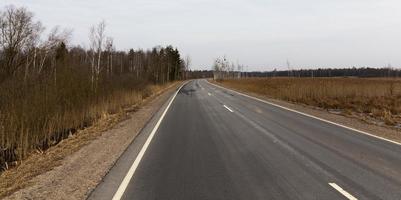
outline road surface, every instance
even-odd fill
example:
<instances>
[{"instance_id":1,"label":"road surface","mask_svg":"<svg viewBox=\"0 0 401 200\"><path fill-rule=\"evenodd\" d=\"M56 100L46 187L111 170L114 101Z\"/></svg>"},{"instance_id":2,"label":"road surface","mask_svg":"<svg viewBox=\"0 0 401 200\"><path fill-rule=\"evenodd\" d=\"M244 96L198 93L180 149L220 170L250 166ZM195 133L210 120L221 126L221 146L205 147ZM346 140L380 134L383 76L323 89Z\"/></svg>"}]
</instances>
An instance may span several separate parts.
<instances>
[{"instance_id":1,"label":"road surface","mask_svg":"<svg viewBox=\"0 0 401 200\"><path fill-rule=\"evenodd\" d=\"M213 85L204 80L193 80L182 87L169 106L151 140L147 139L151 133L142 139L142 144L149 140L145 148L138 144L135 156L125 156L137 162L134 168L130 160L131 176L127 174L128 168L118 171L120 178L115 178L113 170L108 174L115 186L100 186L92 194L91 198L112 196L116 199L184 200L189 199L198 200L215 199L320 199L401 199L401 146L393 143L375 138L358 132L268 104ZM138 161L139 149L144 154ZM120 193L115 195L118 187ZM111 182L106 179L104 184Z\"/></svg>"}]
</instances>

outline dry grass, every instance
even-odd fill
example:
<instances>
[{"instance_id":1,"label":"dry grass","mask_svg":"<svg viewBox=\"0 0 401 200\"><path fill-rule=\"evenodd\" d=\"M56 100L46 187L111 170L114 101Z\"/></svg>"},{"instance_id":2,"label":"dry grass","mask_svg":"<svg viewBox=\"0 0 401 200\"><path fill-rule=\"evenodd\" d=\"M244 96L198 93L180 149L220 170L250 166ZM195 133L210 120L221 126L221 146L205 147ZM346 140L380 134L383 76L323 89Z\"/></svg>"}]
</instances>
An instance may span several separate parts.
<instances>
[{"instance_id":1,"label":"dry grass","mask_svg":"<svg viewBox=\"0 0 401 200\"><path fill-rule=\"evenodd\" d=\"M326 109L339 109L343 114L354 115L358 115L364 118L369 118L386 124L392 126L401 124L401 79L369 78L248 78L244 79L231 79L222 81L221 84L236 89L266 96L272 98L319 107Z\"/></svg>"},{"instance_id":2,"label":"dry grass","mask_svg":"<svg viewBox=\"0 0 401 200\"><path fill-rule=\"evenodd\" d=\"M100 80L97 89L93 89L92 85L86 74L79 74L76 70L68 68L60 68L57 78L57 82L54 81L54 77L45 77L24 81L21 77L16 77L8 80L0 84L0 170L7 169L23 159L33 151L43 151L73 134L78 130L89 126L106 115L114 114L120 112L128 106L137 104L164 86L153 84L145 79L136 78L129 74Z\"/></svg>"},{"instance_id":3,"label":"dry grass","mask_svg":"<svg viewBox=\"0 0 401 200\"><path fill-rule=\"evenodd\" d=\"M122 106L118 102L132 103L124 107L124 108L113 114L104 112L102 116L95 121L94 121L92 125L82 130L78 130L76 134L70 136L66 139L44 151L37 150L32 152L14 168L4 171L0 176L0 198L4 197L30 184L30 180L40 174L42 174L60 165L62 160L67 156L79 150L83 146L102 134L102 132L109 129L122 120L126 119L127 115L127 112L134 111L150 100L157 97L157 96L168 88L178 84L178 82L161 85L152 85L148 86L146 97L138 97L137 93L131 94L121 94L115 97L116 98L120 97L120 100L111 100L107 106L109 108Z\"/></svg>"},{"instance_id":4,"label":"dry grass","mask_svg":"<svg viewBox=\"0 0 401 200\"><path fill-rule=\"evenodd\" d=\"M57 145L48 149L46 152L39 151L31 152L27 158L19 162L19 164L14 168L4 171L0 176L0 198L4 197L30 184L31 179L36 176L44 173L60 165L63 158L68 155L74 152L97 136L103 131L111 127L124 116L120 114L115 114L111 115L105 115L90 127L80 131L75 135L71 136L67 139L62 141Z\"/></svg>"}]
</instances>

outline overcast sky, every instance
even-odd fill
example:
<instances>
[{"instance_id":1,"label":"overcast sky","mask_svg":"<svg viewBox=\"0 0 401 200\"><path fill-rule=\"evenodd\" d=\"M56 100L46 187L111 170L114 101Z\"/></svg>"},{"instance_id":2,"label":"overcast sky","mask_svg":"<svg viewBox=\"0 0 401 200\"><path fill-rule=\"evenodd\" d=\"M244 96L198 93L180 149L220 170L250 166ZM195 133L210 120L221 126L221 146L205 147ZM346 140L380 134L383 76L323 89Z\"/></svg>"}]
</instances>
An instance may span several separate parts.
<instances>
[{"instance_id":1,"label":"overcast sky","mask_svg":"<svg viewBox=\"0 0 401 200\"><path fill-rule=\"evenodd\" d=\"M107 24L107 34L113 37L118 49L141 48L146 49L158 45L172 45L178 47L183 55L190 55L194 69L209 69L215 58L225 55L231 60L249 66L248 70L257 70L286 69L287 58L293 68L338 67L362 66L381 67L390 63L394 67L401 66L401 0L395 0L207 0L56 0L0 0L0 7L11 4L25 7L34 12L36 17L49 29L57 25L73 29L72 44L88 44L88 34L90 26L104 19Z\"/></svg>"}]
</instances>

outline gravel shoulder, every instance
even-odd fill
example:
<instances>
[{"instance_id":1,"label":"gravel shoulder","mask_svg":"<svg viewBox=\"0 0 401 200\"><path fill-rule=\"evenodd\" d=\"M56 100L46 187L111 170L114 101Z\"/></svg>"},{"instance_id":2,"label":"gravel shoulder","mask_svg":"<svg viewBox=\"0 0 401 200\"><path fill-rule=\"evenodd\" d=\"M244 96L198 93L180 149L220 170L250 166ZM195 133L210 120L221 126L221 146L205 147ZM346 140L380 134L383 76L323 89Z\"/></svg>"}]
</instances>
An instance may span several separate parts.
<instances>
[{"instance_id":1,"label":"gravel shoulder","mask_svg":"<svg viewBox=\"0 0 401 200\"><path fill-rule=\"evenodd\" d=\"M348 116L336 113L322 108L288 102L280 100L270 98L263 95L258 94L246 91L239 90L214 81L208 81L218 85L252 96L271 102L278 105L282 106L301 112L321 118L327 120L350 127L356 129L381 137L397 142L401 142L401 132L399 129L391 128L386 126L382 126L375 124L369 122L360 118L353 116Z\"/></svg>"},{"instance_id":2,"label":"gravel shoulder","mask_svg":"<svg viewBox=\"0 0 401 200\"><path fill-rule=\"evenodd\" d=\"M115 115L105 116L98 122L92 126L83 130L58 144L45 152L38 152L32 155L17 167L1 174L0 179L0 188L5 199L85 199L94 188L100 183L102 179L120 156L150 119L168 99L179 86L181 84L176 82L158 94L148 98L140 105L134 107L134 112L121 113Z\"/></svg>"}]
</instances>

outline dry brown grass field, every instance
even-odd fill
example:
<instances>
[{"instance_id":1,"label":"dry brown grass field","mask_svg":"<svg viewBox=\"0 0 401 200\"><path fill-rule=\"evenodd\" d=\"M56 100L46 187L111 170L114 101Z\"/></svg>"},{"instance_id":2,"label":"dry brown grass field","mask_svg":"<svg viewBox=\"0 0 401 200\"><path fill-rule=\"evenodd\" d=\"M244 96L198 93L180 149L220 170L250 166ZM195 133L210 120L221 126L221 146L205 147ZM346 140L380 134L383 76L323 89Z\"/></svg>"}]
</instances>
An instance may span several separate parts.
<instances>
[{"instance_id":1,"label":"dry brown grass field","mask_svg":"<svg viewBox=\"0 0 401 200\"><path fill-rule=\"evenodd\" d=\"M266 96L270 98L278 99L296 103L319 107L326 109L335 109L346 115L355 115L379 123L383 123L390 126L396 126L401 124L401 79L373 78L245 78L243 79L227 79L220 83L231 88Z\"/></svg>"}]
</instances>

